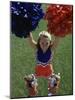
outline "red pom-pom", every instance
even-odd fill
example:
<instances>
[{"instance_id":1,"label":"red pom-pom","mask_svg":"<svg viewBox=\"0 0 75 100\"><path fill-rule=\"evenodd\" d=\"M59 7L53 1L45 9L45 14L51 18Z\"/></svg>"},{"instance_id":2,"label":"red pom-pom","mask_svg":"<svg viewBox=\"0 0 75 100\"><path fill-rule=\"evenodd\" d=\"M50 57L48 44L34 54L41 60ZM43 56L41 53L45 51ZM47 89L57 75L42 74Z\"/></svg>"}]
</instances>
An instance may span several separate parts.
<instances>
[{"instance_id":1,"label":"red pom-pom","mask_svg":"<svg viewBox=\"0 0 75 100\"><path fill-rule=\"evenodd\" d=\"M71 34L72 32L73 18L73 6L71 5L61 5L55 4L57 5L54 4L50 4L52 5L49 5L46 11L45 18L48 22L47 27L48 32L51 32L49 33L56 35L54 36L58 36L62 37L68 35L66 34Z\"/></svg>"}]
</instances>

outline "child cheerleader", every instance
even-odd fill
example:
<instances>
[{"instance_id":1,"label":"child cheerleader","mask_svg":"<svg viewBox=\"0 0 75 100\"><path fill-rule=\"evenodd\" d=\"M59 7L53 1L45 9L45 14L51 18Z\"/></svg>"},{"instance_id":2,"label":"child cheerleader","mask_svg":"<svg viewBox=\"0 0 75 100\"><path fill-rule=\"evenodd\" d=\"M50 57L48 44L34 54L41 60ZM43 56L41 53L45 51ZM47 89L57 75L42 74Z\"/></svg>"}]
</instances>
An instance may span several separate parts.
<instances>
[{"instance_id":1,"label":"child cheerleader","mask_svg":"<svg viewBox=\"0 0 75 100\"><path fill-rule=\"evenodd\" d=\"M36 49L36 63L35 72L35 76L36 78L41 77L47 78L49 80L49 79L53 74L54 72L52 64L53 52L53 48L55 51L54 47L55 48L57 44L59 39L57 38L56 37L53 43L52 42L50 33L47 32L47 31L43 31L39 33L39 37L37 43L33 38L32 34L31 32L28 39L30 43L33 47L34 48ZM49 93L50 93L50 92L48 89ZM47 83L50 84L49 82Z\"/></svg>"}]
</instances>

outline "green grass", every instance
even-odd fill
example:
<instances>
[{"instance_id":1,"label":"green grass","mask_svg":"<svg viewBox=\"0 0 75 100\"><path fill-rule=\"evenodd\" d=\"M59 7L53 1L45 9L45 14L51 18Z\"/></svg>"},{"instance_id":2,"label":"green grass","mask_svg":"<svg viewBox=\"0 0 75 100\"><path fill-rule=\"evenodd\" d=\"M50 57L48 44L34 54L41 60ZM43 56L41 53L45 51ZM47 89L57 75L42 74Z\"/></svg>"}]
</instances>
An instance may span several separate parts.
<instances>
[{"instance_id":1,"label":"green grass","mask_svg":"<svg viewBox=\"0 0 75 100\"><path fill-rule=\"evenodd\" d=\"M35 63L36 65L35 58L35 50L32 48L31 47L27 40L28 39L23 39L19 38L12 34L11 33L10 39L11 37L11 78L10 76L11 80L11 98L20 97L27 97L28 93L26 86L25 87L23 77L27 74L29 74L34 73ZM73 93L72 82L73 82L72 79L72 73L73 75L72 70L72 37L73 36L69 35L63 38L61 38L61 39L57 48L56 47L56 52L53 59L53 66L55 73L56 73L60 72L61 76L61 81L60 88L58 94L59 95L68 95ZM39 87L38 91L39 89L39 94L37 95L42 96L47 96L48 93L47 88L47 80L43 78L39 78L38 81ZM46 21L41 20L39 24L39 25L35 31L33 31L33 35L36 40L37 40L38 36L38 33L43 30L46 30L47 29L46 25L47 27Z\"/></svg>"},{"instance_id":2,"label":"green grass","mask_svg":"<svg viewBox=\"0 0 75 100\"><path fill-rule=\"evenodd\" d=\"M72 82L72 76L73 72L71 71L73 70L72 66L73 68L72 63L72 37L70 36L66 36L65 38L61 39L60 43L56 51L56 54L53 56L55 56L53 62L54 67L55 71L56 72L60 72L61 74L61 87L59 93L61 95L65 95L72 94L72 90L73 92L72 88L72 84L73 80Z\"/></svg>"}]
</instances>

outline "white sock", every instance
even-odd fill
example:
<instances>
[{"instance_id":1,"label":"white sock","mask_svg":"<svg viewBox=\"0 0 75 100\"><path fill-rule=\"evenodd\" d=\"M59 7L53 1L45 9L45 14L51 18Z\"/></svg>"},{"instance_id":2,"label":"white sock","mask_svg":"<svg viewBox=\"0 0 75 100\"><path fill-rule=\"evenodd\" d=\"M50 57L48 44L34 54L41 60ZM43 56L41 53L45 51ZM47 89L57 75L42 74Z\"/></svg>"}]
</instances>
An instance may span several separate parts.
<instances>
[{"instance_id":1,"label":"white sock","mask_svg":"<svg viewBox=\"0 0 75 100\"><path fill-rule=\"evenodd\" d=\"M52 96L52 93L48 93L48 96Z\"/></svg>"}]
</instances>

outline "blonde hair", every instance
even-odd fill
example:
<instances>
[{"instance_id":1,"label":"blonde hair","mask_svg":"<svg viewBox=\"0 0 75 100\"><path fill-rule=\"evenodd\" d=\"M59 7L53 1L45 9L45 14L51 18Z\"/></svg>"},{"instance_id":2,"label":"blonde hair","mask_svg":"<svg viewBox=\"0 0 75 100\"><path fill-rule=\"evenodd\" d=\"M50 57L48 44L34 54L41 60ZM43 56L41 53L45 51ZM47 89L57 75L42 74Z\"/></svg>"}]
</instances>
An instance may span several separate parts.
<instances>
[{"instance_id":1,"label":"blonde hair","mask_svg":"<svg viewBox=\"0 0 75 100\"><path fill-rule=\"evenodd\" d=\"M48 38L51 42L51 37L50 33L47 32L47 31L43 31L39 33L39 38L40 36L44 36L48 37Z\"/></svg>"}]
</instances>

